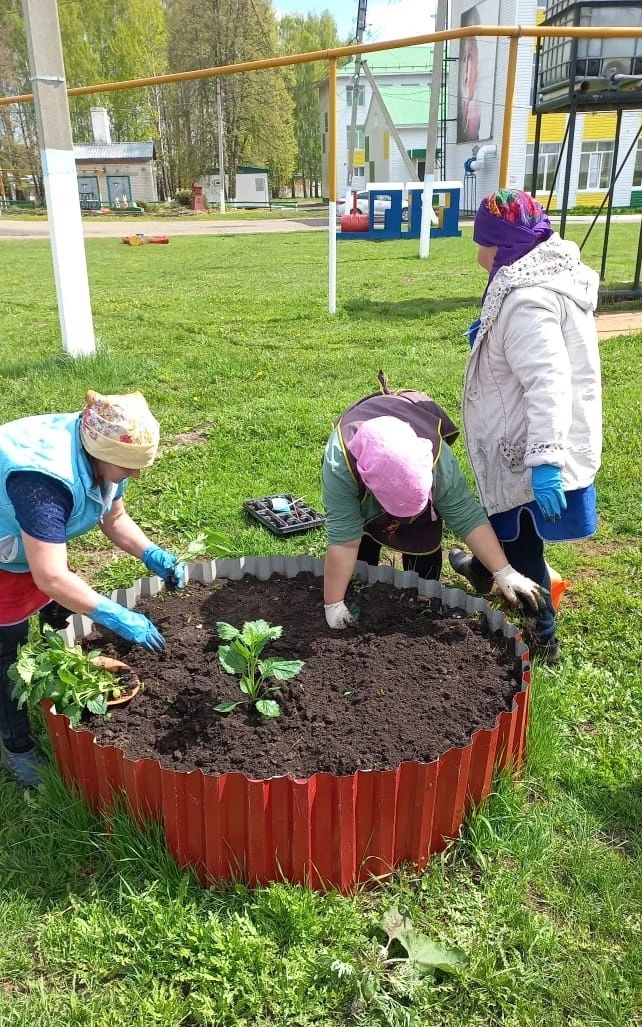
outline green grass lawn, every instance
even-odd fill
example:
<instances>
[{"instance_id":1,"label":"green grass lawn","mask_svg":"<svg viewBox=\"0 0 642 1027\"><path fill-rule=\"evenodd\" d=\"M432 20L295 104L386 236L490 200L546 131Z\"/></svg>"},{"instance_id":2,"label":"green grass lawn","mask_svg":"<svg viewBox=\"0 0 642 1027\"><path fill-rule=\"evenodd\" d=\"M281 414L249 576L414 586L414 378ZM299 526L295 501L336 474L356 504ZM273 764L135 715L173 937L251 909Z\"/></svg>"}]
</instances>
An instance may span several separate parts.
<instances>
[{"instance_id":1,"label":"green grass lawn","mask_svg":"<svg viewBox=\"0 0 642 1027\"><path fill-rule=\"evenodd\" d=\"M642 1025L642 690L642 607L640 537L641 344L640 336L610 340L602 345L605 393L605 457L600 479L601 528L591 543L555 548L550 561L574 582L559 624L565 655L562 668L535 673L528 762L522 781L499 780L490 801L469 821L462 837L420 875L405 869L384 886L345 897L281 885L249 891L241 886L203 891L166 856L156 828L142 834L120 813L108 824L93 817L52 772L43 795L26 796L0 773L0 1027L202 1027L590 1027ZM78 409L88 387L111 393L141 388L162 424L164 455L128 492L128 507L156 540L176 547L209 527L224 531L238 550L250 554L324 552L323 533L282 541L247 523L240 512L243 498L288 490L319 505L319 461L332 420L346 405L375 387L378 368L385 368L393 385L428 390L457 416L467 345L461 334L476 315L484 282L470 238L433 242L430 261L419 262L416 243L341 243L338 250L339 314L326 314L326 240L323 235L176 238L169 247L126 248L117 240L87 241L99 354L73 363L61 355L49 245L45 242L0 243L0 413L2 420L38 412ZM395 905L431 938L463 948L468 964L454 976L418 976L402 963L390 974L378 958L381 916ZM142 569L130 558L114 558L101 536L94 533L72 547L73 564L103 591L132 580ZM616 225L608 278L631 278L638 226ZM597 237L586 250L595 265Z\"/></svg>"}]
</instances>

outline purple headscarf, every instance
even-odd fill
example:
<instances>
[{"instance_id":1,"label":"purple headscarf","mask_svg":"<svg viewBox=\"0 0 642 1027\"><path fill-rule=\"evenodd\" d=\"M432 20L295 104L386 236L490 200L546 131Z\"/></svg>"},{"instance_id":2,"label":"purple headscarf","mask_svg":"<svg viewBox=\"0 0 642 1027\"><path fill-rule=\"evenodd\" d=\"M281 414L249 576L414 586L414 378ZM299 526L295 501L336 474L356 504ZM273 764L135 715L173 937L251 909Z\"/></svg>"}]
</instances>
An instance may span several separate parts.
<instances>
[{"instance_id":1,"label":"purple headscarf","mask_svg":"<svg viewBox=\"0 0 642 1027\"><path fill-rule=\"evenodd\" d=\"M484 198L476 214L473 232L473 239L478 245L498 247L489 278L489 283L500 268L514 263L552 235L553 231L548 217L541 205L525 192L516 190L498 190Z\"/></svg>"}]
</instances>

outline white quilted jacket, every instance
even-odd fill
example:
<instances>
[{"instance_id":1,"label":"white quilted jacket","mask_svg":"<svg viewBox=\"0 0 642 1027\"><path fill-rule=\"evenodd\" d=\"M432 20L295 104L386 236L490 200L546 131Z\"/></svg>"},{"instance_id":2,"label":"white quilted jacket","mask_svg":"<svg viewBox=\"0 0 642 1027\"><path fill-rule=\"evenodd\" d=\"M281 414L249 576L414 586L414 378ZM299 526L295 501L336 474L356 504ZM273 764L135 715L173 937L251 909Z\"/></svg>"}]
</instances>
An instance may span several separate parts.
<instances>
[{"instance_id":1,"label":"white quilted jacket","mask_svg":"<svg viewBox=\"0 0 642 1027\"><path fill-rule=\"evenodd\" d=\"M466 367L462 411L467 446L482 503L490 515L533 501L531 467L544 463L561 466L566 491L592 484L600 464L602 436L600 364L594 315L599 281L596 273L581 263L577 246L554 235L527 255L496 274L485 298L480 328Z\"/></svg>"}]
</instances>

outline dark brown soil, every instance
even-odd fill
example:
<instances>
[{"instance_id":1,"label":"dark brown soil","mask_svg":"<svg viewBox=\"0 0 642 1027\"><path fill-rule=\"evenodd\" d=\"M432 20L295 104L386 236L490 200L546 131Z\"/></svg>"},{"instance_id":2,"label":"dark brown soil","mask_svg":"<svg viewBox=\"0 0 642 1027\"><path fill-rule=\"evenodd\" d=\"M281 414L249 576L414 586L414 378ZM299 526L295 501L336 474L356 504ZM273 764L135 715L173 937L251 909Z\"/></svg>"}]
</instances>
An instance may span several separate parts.
<instances>
[{"instance_id":1,"label":"dark brown soil","mask_svg":"<svg viewBox=\"0 0 642 1027\"><path fill-rule=\"evenodd\" d=\"M352 597L362 610L358 629L331 631L325 624L320 580L304 573L293 579L218 581L209 587L193 583L182 593L166 593L140 602L138 608L153 618L166 638L167 651L157 656L101 630L90 637L89 644L128 662L144 683L144 690L125 709L113 711L112 719L90 718L98 743L120 746L130 758L157 758L163 766L186 771L198 767L211 774L240 770L255 779L283 775L306 777L319 770L348 775L358 769L392 769L405 760L431 761L453 746L466 744L476 729L492 727L499 712L511 708L513 696L521 686L521 666L508 639L490 635L484 620L437 610L411 590L402 592L381 584L365 587ZM245 705L225 717L213 711L220 701L243 698L237 678L226 673L219 663L216 621L224 620L240 628L245 621L261 618L283 627L283 637L271 643L263 655L306 661L298 677L282 683L281 716L267 720Z\"/></svg>"}]
</instances>

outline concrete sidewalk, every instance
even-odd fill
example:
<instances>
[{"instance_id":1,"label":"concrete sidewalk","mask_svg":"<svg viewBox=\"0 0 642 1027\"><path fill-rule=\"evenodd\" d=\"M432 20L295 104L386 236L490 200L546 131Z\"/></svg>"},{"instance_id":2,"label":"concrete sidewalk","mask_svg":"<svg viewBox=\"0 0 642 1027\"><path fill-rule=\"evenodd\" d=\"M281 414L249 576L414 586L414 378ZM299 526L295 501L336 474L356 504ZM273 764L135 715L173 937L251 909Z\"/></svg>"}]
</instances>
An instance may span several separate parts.
<instances>
[{"instance_id":1,"label":"concrete sidewalk","mask_svg":"<svg viewBox=\"0 0 642 1027\"><path fill-rule=\"evenodd\" d=\"M327 223L323 218L316 219L303 217L299 219L270 219L239 221L200 221L192 219L178 220L149 220L134 218L128 221L104 221L83 219L83 230L85 238L114 238L141 233L148 235L166 235L173 236L284 233L327 230ZM34 221L0 220L0 239L45 239L49 237L49 225L47 220Z\"/></svg>"},{"instance_id":2,"label":"concrete sidewalk","mask_svg":"<svg viewBox=\"0 0 642 1027\"><path fill-rule=\"evenodd\" d=\"M642 333L642 310L630 310L626 311L610 313L601 313L596 316L599 340L606 339L620 335Z\"/></svg>"}]
</instances>

